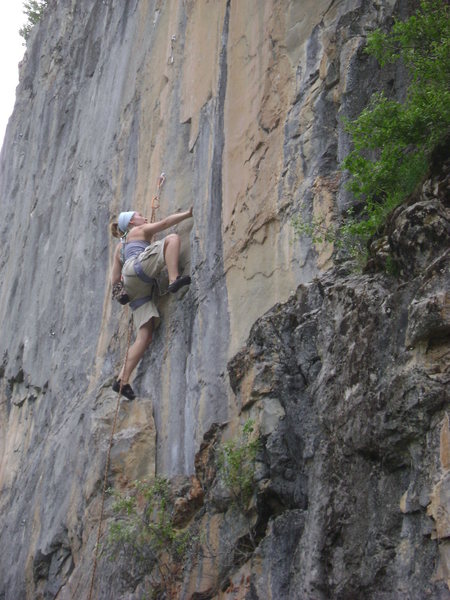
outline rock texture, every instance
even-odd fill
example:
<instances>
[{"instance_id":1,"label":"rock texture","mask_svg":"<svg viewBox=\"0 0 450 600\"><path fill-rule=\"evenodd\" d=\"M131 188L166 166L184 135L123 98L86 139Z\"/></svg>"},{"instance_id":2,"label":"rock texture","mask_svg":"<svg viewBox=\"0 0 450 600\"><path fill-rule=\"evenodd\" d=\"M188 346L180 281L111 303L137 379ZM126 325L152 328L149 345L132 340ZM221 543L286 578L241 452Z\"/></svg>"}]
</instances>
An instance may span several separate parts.
<instances>
[{"instance_id":1,"label":"rock texture","mask_svg":"<svg viewBox=\"0 0 450 600\"><path fill-rule=\"evenodd\" d=\"M265 414L274 406L284 409L280 424L266 439L264 461L267 467L267 482L260 490L260 504L277 507L265 536L250 564L232 579L237 584L243 573L251 572L251 598L449 598L448 479L448 396L449 308L448 285L450 281L448 253L441 248L425 264L422 253L408 252L408 271L417 273L412 279L398 283L384 274L356 276L337 270L299 289L286 304L278 305L253 326L247 346L230 363L231 381L245 412L264 422ZM401 239L398 255L408 242L398 232L422 223L423 246L432 247L437 234L448 249L450 209L436 199L416 202L399 211L392 224L391 240ZM427 221L423 214L434 214L437 208L442 218Z\"/></svg>"},{"instance_id":2,"label":"rock texture","mask_svg":"<svg viewBox=\"0 0 450 600\"><path fill-rule=\"evenodd\" d=\"M180 519L204 527L214 555L190 565L178 580L180 598L239 597L350 598L445 597L448 574L448 425L443 384L449 325L445 255L440 254L448 232L448 214L435 188L401 212L386 236L403 282L379 274L351 275L341 269L313 279L332 265L333 248L294 237L290 218L299 212L335 220L350 201L337 166L349 145L339 117L356 115L373 90L384 86L401 96L404 89L402 72L380 71L362 51L367 32L413 10L413 2L209 0L52 0L39 25L34 27L21 68L17 98L0 158L0 324L0 546L0 598L80 598L88 595L108 441L117 400L110 387L127 345L128 313L111 302L108 274L114 246L106 228L111 216L131 207L148 213L159 173L166 172L159 217L194 204L194 221L181 223L182 267L194 277L190 289L176 299L160 296L162 323L134 379L140 402L121 404L108 484L126 490L130 481L159 473L172 477L197 473L203 492L195 485L179 498ZM244 416L255 416L265 440L258 496L253 513L258 532L258 550L250 555L229 550L247 535L248 523L233 510L215 478L214 440L235 435ZM97 573L95 597L142 598L146 584L101 561ZM373 269L384 261L374 256Z\"/></svg>"},{"instance_id":3,"label":"rock texture","mask_svg":"<svg viewBox=\"0 0 450 600\"><path fill-rule=\"evenodd\" d=\"M255 323L244 347L227 363L230 382L240 408L240 424L253 420L263 440L256 459L254 496L248 505L239 504L218 468L221 443L239 430L237 420L210 428L196 456L195 476L176 502L175 524L189 531L194 544L181 573L173 569L169 597L197 599L333 599L364 598L388 600L448 599L450 579L449 478L450 474L449 383L449 274L450 208L447 203L450 179L448 174L428 180L422 192L392 214L387 227L387 239L399 272L395 277L374 268L375 256L366 274L357 275L340 266L307 284L300 285L287 302L276 305ZM142 598L158 577L155 571L128 579L105 570L98 597L107 599L110 589L135 591L129 598ZM409 251L406 231L421 231L421 251L415 254L416 234L410 237Z\"/></svg>"}]
</instances>

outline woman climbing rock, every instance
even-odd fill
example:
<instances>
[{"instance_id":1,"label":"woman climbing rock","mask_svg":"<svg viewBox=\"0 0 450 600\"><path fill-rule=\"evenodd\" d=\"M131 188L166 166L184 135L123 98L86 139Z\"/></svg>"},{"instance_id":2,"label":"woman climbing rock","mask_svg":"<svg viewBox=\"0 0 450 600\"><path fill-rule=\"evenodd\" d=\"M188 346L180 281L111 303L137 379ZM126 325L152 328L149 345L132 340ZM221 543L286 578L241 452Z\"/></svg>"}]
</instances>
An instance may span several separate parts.
<instances>
[{"instance_id":1,"label":"woman climbing rock","mask_svg":"<svg viewBox=\"0 0 450 600\"><path fill-rule=\"evenodd\" d=\"M154 235L192 216L192 209L171 215L160 221L151 223L137 211L129 211L120 213L118 221L111 224L111 234L121 240L115 251L111 275L113 294L117 296L125 292L133 312L133 319L137 332L136 339L129 349L126 361L118 377L113 384L113 391L120 392L129 400L135 399L135 393L128 382L132 372L152 340L153 332L159 321L159 314L153 299L155 277L167 266L169 281L168 292L175 293L183 286L191 284L190 276L180 276L178 268L180 241L178 234L173 233L158 241L152 241Z\"/></svg>"}]
</instances>

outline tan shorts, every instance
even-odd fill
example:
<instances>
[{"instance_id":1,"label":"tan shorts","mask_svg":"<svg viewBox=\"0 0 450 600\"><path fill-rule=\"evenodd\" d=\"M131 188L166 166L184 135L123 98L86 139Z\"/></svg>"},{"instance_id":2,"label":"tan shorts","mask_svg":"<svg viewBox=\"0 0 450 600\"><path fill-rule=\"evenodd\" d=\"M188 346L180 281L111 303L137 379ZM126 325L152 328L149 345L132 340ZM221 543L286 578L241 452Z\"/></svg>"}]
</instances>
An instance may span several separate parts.
<instances>
[{"instance_id":1,"label":"tan shorts","mask_svg":"<svg viewBox=\"0 0 450 600\"><path fill-rule=\"evenodd\" d=\"M152 243L137 257L131 258L125 262L122 271L124 286L132 301L149 295L151 290L151 286L140 279L136 274L134 268L134 264L135 260L139 259L141 263L144 273L150 277L157 277L165 265L164 256L164 239ZM133 311L133 319L136 330L153 318L155 319L154 324L155 328L159 323L159 313L155 303L152 299Z\"/></svg>"}]
</instances>

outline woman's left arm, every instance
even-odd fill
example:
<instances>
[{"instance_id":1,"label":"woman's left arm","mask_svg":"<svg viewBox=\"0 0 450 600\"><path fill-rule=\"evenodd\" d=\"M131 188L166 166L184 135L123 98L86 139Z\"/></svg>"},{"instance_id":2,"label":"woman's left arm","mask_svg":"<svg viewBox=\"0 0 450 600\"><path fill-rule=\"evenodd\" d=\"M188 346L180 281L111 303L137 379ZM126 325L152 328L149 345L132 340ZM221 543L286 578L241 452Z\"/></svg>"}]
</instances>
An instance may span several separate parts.
<instances>
[{"instance_id":1,"label":"woman's left arm","mask_svg":"<svg viewBox=\"0 0 450 600\"><path fill-rule=\"evenodd\" d=\"M116 249L114 254L113 265L111 271L111 284L113 285L116 283L120 282L121 278L122 265L120 259L120 243Z\"/></svg>"}]
</instances>

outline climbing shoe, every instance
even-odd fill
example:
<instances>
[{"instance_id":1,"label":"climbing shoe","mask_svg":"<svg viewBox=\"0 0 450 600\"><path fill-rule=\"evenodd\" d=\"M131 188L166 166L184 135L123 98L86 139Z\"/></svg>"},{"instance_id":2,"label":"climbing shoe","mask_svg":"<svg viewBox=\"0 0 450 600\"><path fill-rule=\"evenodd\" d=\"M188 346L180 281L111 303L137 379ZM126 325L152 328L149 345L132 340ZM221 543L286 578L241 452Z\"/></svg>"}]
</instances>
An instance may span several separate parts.
<instances>
[{"instance_id":1,"label":"climbing shoe","mask_svg":"<svg viewBox=\"0 0 450 600\"><path fill-rule=\"evenodd\" d=\"M128 383L123 385L122 384L122 388L120 391L120 384L121 386L120 380L115 380L112 386L113 391L117 392L118 393L121 391L121 393L126 399L131 400L135 400L136 396L133 390L129 384Z\"/></svg>"},{"instance_id":2,"label":"climbing shoe","mask_svg":"<svg viewBox=\"0 0 450 600\"><path fill-rule=\"evenodd\" d=\"M171 293L175 293L182 287L190 284L191 282L191 277L189 276L183 276L179 275L168 287L168 291Z\"/></svg>"}]
</instances>

